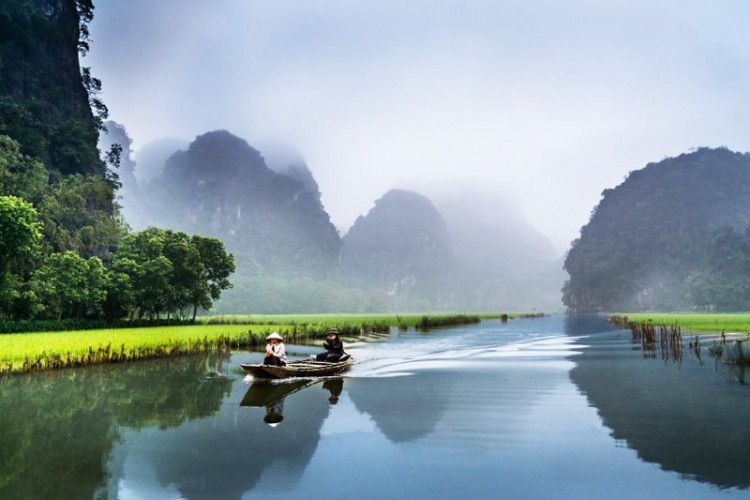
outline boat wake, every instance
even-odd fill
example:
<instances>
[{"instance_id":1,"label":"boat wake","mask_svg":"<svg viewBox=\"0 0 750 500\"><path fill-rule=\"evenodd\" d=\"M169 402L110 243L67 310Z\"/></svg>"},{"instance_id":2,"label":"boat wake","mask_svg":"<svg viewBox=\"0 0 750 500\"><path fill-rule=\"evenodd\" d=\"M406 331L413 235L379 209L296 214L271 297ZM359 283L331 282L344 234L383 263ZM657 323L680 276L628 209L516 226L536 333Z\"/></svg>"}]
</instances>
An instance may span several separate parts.
<instances>
[{"instance_id":1,"label":"boat wake","mask_svg":"<svg viewBox=\"0 0 750 500\"><path fill-rule=\"evenodd\" d=\"M411 344L379 345L371 344L361 349L355 348L350 349L359 362L345 375L349 377L395 377L412 375L419 371L430 370L464 370L481 368L486 365L504 362L523 362L566 361L572 356L578 355L583 347L579 342L580 338L563 335L551 335L542 337L529 338L512 341L499 345L495 342L474 342L474 345L467 345L466 339L442 339L438 342L415 342Z\"/></svg>"}]
</instances>

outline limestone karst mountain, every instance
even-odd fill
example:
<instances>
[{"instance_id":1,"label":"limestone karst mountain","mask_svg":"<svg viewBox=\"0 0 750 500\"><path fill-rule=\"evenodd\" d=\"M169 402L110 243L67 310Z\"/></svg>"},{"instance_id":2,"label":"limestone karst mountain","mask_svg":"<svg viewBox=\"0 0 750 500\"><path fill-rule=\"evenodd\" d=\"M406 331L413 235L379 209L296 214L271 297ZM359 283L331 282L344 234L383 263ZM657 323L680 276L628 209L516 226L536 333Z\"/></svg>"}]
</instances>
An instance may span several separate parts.
<instances>
[{"instance_id":1,"label":"limestone karst mountain","mask_svg":"<svg viewBox=\"0 0 750 500\"><path fill-rule=\"evenodd\" d=\"M367 215L359 217L343 239L344 245L341 257L341 276L346 284L362 289L382 291L395 303L403 307L416 306L439 308L448 306L443 296L447 289L447 280L452 272L454 263L451 254L444 220L430 200L417 193L404 190L391 190L378 200Z\"/></svg>"},{"instance_id":2,"label":"limestone karst mountain","mask_svg":"<svg viewBox=\"0 0 750 500\"><path fill-rule=\"evenodd\" d=\"M395 188L376 201L370 212L360 217L343 238L339 237L321 203L320 189L301 154L288 147L271 147L266 155L227 131L218 131L200 135L188 146L167 156L165 147L158 147L159 154L134 155L136 159L150 158L149 172L161 172L147 181L140 181L138 162L131 177L127 164L125 189L133 178L137 189L123 191L124 212L136 229L152 225L219 237L236 257L235 289L227 291L216 309L221 312L321 312L417 310L558 310L563 275L560 262L548 241L501 201L489 195L460 192L441 198L438 206L422 194ZM130 158L128 147L124 147L123 158Z\"/></svg>"},{"instance_id":3,"label":"limestone karst mountain","mask_svg":"<svg viewBox=\"0 0 750 500\"><path fill-rule=\"evenodd\" d=\"M335 271L341 241L318 197L301 182L289 176L276 173L268 167L260 153L245 141L225 131L215 131L198 136L186 150L178 151L167 159L163 173L149 182L144 201L159 215L158 223L165 226L221 238L250 275L302 275L319 278L331 275Z\"/></svg>"},{"instance_id":4,"label":"limestone karst mountain","mask_svg":"<svg viewBox=\"0 0 750 500\"><path fill-rule=\"evenodd\" d=\"M693 308L746 310L750 305L750 289L748 285L748 266L742 265L750 248L746 233L750 223L750 155L723 149L700 148L692 152L663 160L632 172L623 183L602 193L602 199L570 250L564 265L571 277L565 286L563 301L573 311L620 311L649 309L672 310L688 310Z\"/></svg>"}]
</instances>

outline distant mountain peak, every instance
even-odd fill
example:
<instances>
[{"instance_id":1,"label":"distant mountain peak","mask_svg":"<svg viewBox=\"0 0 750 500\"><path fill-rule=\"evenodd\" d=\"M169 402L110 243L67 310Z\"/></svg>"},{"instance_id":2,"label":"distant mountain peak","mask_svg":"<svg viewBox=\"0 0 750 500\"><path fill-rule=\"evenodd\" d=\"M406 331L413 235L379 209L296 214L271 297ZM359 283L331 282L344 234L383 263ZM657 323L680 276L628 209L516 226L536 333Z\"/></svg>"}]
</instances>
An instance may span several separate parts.
<instances>
[{"instance_id":1,"label":"distant mountain peak","mask_svg":"<svg viewBox=\"0 0 750 500\"><path fill-rule=\"evenodd\" d=\"M259 151L250 146L245 140L238 137L225 130L217 130L200 135L191 143L186 151L180 151L171 156L167 161L165 166L164 175L169 178L180 177L186 179L197 178L204 182L212 180L222 182L234 177L267 175L271 173Z\"/></svg>"}]
</instances>

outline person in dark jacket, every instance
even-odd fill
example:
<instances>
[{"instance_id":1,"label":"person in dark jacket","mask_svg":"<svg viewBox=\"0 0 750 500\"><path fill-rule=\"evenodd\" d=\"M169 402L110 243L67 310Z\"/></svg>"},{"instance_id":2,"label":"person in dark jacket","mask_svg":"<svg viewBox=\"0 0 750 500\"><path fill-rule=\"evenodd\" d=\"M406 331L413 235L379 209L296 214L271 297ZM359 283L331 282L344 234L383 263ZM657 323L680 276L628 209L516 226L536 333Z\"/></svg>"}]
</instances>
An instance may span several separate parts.
<instances>
[{"instance_id":1,"label":"person in dark jacket","mask_svg":"<svg viewBox=\"0 0 750 500\"><path fill-rule=\"evenodd\" d=\"M328 332L327 339L324 341L323 346L327 351L320 353L315 357L317 361L337 362L344 354L343 342L340 340L338 331L336 329L332 329Z\"/></svg>"}]
</instances>

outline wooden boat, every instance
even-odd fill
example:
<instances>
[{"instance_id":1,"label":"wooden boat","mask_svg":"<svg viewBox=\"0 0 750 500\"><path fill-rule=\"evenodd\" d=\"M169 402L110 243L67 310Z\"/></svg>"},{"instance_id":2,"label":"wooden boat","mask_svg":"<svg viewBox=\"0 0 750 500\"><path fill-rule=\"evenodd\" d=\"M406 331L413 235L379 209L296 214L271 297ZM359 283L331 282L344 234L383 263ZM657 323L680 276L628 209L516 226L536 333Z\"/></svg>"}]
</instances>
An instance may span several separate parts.
<instances>
[{"instance_id":1,"label":"wooden boat","mask_svg":"<svg viewBox=\"0 0 750 500\"><path fill-rule=\"evenodd\" d=\"M330 362L316 361L313 359L304 359L290 362L283 366L279 366L259 364L240 364L241 368L247 373L256 378L266 378L315 377L333 375L347 370L352 365L352 359L350 355L346 354L337 362Z\"/></svg>"}]
</instances>

